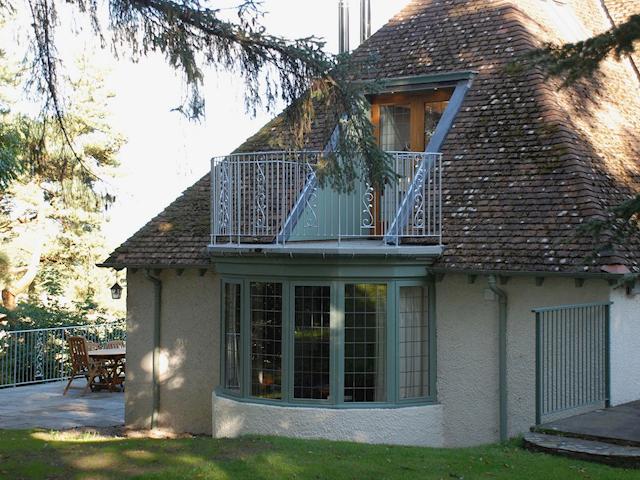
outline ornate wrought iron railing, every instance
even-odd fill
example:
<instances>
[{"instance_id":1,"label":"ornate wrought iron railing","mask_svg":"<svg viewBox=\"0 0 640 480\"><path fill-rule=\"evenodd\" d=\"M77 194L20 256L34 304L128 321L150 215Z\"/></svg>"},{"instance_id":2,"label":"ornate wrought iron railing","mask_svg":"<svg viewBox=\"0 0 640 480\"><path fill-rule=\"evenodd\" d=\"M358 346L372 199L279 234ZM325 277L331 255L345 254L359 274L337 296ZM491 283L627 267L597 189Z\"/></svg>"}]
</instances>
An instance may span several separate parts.
<instances>
[{"instance_id":1,"label":"ornate wrought iron railing","mask_svg":"<svg viewBox=\"0 0 640 480\"><path fill-rule=\"evenodd\" d=\"M84 336L88 340L101 344L114 340L124 340L126 336L125 320L107 323L12 331L0 330L0 388L39 383L68 378L70 371L70 360L66 340L68 336Z\"/></svg>"},{"instance_id":2,"label":"ornate wrought iron railing","mask_svg":"<svg viewBox=\"0 0 640 480\"><path fill-rule=\"evenodd\" d=\"M356 181L350 192L340 192L318 182L316 172L322 153L309 151L269 152L237 154L213 159L211 171L211 241L212 245L243 242L283 244L298 241L357 239L382 239L389 244L398 244L407 239L427 239L436 244L441 244L442 216L441 201L442 155L437 153L411 152L389 152L394 170L398 177L378 192L364 178Z\"/></svg>"}]
</instances>

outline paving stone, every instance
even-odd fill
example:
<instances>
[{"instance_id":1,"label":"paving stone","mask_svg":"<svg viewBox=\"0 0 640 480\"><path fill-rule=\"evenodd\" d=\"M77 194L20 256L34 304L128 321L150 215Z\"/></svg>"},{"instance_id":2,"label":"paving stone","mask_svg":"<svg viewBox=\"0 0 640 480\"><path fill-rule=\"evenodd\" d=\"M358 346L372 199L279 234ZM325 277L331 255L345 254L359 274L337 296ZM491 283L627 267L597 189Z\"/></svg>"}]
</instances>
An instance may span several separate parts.
<instances>
[{"instance_id":1,"label":"paving stone","mask_svg":"<svg viewBox=\"0 0 640 480\"><path fill-rule=\"evenodd\" d=\"M531 450L562 455L584 460L589 460L616 466L627 467L640 468L640 448L628 446L624 446L598 441L531 432L524 435L524 443L525 447Z\"/></svg>"},{"instance_id":2,"label":"paving stone","mask_svg":"<svg viewBox=\"0 0 640 480\"><path fill-rule=\"evenodd\" d=\"M65 397L62 393L67 382L54 382L52 383L26 386L0 390L0 429L18 429L45 428L60 429L78 427L102 427L124 425L124 394L120 392L90 392L85 395L81 389L71 389Z\"/></svg>"},{"instance_id":3,"label":"paving stone","mask_svg":"<svg viewBox=\"0 0 640 480\"><path fill-rule=\"evenodd\" d=\"M536 427L532 430L541 433L557 433L562 435L594 440L606 441L610 443L640 447L640 402L632 402L606 409L602 409L543 424Z\"/></svg>"}]
</instances>

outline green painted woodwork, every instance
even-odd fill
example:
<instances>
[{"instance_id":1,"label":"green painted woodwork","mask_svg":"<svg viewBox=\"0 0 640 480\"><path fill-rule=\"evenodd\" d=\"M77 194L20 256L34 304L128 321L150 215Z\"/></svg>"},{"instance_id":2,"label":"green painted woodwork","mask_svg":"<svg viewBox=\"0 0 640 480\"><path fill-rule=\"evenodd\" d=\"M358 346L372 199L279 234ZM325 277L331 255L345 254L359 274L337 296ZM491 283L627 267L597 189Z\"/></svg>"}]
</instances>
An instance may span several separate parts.
<instances>
[{"instance_id":1,"label":"green painted woodwork","mask_svg":"<svg viewBox=\"0 0 640 480\"><path fill-rule=\"evenodd\" d=\"M287 279L301 279L313 281L326 281L333 278L339 278L344 280L365 278L369 281L380 279L409 280L419 278L425 278L427 274L426 266L417 259L353 258L346 262L342 259L315 257L301 258L297 257L286 259L261 255L244 255L242 256L224 256L215 258L215 268L217 273L223 276L236 277L240 279L249 276L256 278L262 277L271 278L275 276Z\"/></svg>"},{"instance_id":2,"label":"green painted woodwork","mask_svg":"<svg viewBox=\"0 0 640 480\"><path fill-rule=\"evenodd\" d=\"M366 233L359 226L361 214L360 210L364 207L360 199L360 193L364 188L362 182L356 181L356 185L353 191L349 193L338 193L328 185L322 187L318 186L314 198L309 201L316 206L313 210L306 205L289 238L288 242L303 241L326 240L330 238L338 238L338 232L342 237L349 236L355 236L360 237ZM317 225L318 227L310 227L309 225Z\"/></svg>"},{"instance_id":3,"label":"green painted woodwork","mask_svg":"<svg viewBox=\"0 0 640 480\"><path fill-rule=\"evenodd\" d=\"M603 405L610 406L610 302L598 302L589 304L567 305L534 309L536 334L536 424L542 424L546 416L578 408Z\"/></svg>"},{"instance_id":4,"label":"green painted woodwork","mask_svg":"<svg viewBox=\"0 0 640 480\"><path fill-rule=\"evenodd\" d=\"M436 357L435 284L426 276L424 267L385 262L380 265L362 265L338 266L325 262L322 268L314 262L310 265L303 261L297 264L275 265L273 259L262 259L248 263L240 273L236 267L244 264L231 261L218 265L223 288L225 282L240 284L243 301L241 312L241 362L240 369L242 377L240 393L225 390L222 386L218 387L217 393L237 400L274 405L327 407L334 408L384 408L432 403L436 402ZM344 402L344 313L345 287L346 283L384 283L387 287L387 314L385 348L385 378L386 398L385 402ZM294 347L294 295L296 286L319 286L330 286L330 397L325 400L293 398ZM282 363L283 367L282 400L276 400L251 397L251 379L250 364L251 352L250 285L252 281L281 282L283 287L283 324ZM398 349L398 328L399 302L397 302L400 286L418 286L426 287L428 294L427 312L429 319L429 397L399 400ZM220 367L223 373L225 368L224 342L221 342ZM220 328L222 339L224 331L224 306L220 305ZM336 270L349 273L348 276L333 275ZM253 274L245 273L252 270Z\"/></svg>"},{"instance_id":5,"label":"green painted woodwork","mask_svg":"<svg viewBox=\"0 0 640 480\"><path fill-rule=\"evenodd\" d=\"M469 80L473 79L478 73L477 71L461 71L459 72L454 72L389 78L382 80L365 81L363 83L372 85L372 90L376 93L417 91L435 87L442 88L449 86L454 86L458 81Z\"/></svg>"}]
</instances>

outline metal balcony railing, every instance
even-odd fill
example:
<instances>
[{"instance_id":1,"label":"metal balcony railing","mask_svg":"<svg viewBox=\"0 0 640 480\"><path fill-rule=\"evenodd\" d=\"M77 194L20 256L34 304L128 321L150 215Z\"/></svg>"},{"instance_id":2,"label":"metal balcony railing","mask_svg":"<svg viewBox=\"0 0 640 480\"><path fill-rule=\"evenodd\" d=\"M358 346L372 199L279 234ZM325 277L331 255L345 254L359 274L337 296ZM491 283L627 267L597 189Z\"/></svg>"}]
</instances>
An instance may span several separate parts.
<instances>
[{"instance_id":1,"label":"metal balcony railing","mask_svg":"<svg viewBox=\"0 0 640 480\"><path fill-rule=\"evenodd\" d=\"M83 336L88 340L102 344L112 340L124 340L126 336L126 327L124 319L112 322L106 323L11 331L0 330L0 387L17 386L64 379L69 377L71 369L70 357L66 341L67 337L76 335Z\"/></svg>"},{"instance_id":2,"label":"metal balcony railing","mask_svg":"<svg viewBox=\"0 0 640 480\"><path fill-rule=\"evenodd\" d=\"M377 192L365 179L357 180L349 192L336 191L327 185L321 186L316 176L316 169L323 153L310 151L283 151L236 154L212 159L211 172L211 244L271 243L282 244L289 242L361 239L381 239L387 244L399 244L410 239L441 243L442 218L441 201L442 155L438 153L410 152L389 152L398 178Z\"/></svg>"}]
</instances>

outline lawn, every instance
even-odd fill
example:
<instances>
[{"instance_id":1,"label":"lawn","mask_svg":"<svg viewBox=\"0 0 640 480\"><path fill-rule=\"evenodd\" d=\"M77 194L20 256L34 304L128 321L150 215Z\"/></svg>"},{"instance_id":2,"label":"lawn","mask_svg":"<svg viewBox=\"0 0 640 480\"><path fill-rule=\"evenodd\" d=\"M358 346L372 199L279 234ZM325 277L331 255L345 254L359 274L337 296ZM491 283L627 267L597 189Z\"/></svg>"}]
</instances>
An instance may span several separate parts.
<instances>
[{"instance_id":1,"label":"lawn","mask_svg":"<svg viewBox=\"0 0 640 480\"><path fill-rule=\"evenodd\" d=\"M133 478L156 479L367 479L528 479L560 480L573 479L640 479L640 471L631 471L541 454L531 453L520 449L517 440L507 444L465 449L432 449L378 446L322 441L306 441L267 437L250 437L233 440L218 440L202 437L166 440L105 437L93 434L34 431L0 431L0 479L118 479Z\"/></svg>"}]
</instances>

